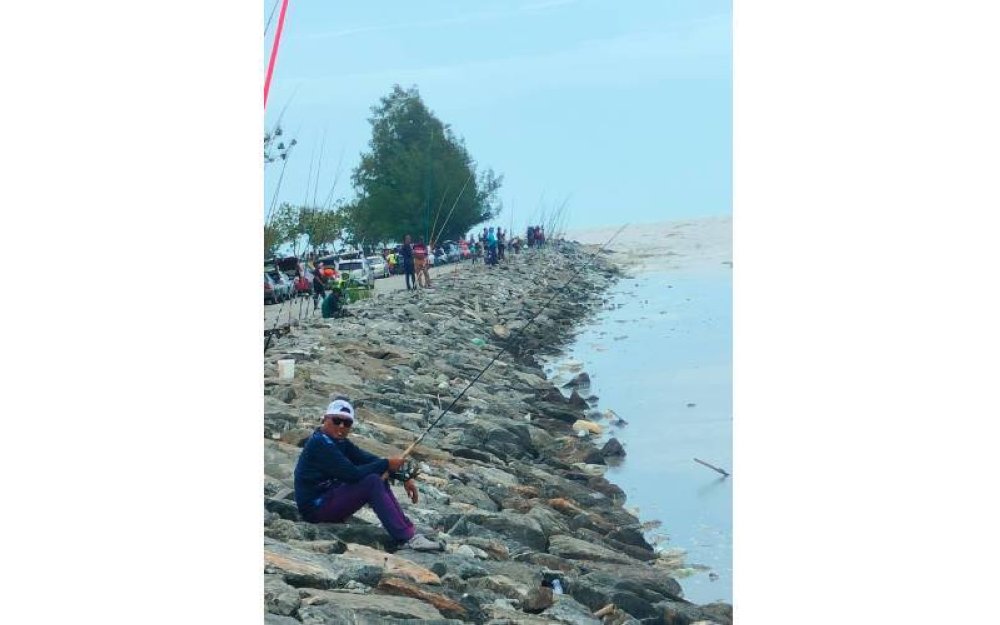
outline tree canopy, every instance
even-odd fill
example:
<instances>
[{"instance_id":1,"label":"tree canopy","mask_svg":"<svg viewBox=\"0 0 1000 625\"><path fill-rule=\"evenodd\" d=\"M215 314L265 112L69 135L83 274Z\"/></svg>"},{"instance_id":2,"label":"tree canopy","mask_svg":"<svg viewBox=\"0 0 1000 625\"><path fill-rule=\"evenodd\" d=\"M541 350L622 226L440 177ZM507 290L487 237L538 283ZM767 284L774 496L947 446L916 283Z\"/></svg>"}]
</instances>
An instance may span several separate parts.
<instances>
[{"instance_id":1,"label":"tree canopy","mask_svg":"<svg viewBox=\"0 0 1000 625\"><path fill-rule=\"evenodd\" d=\"M264 231L265 259L278 255L279 248L287 244L292 245L292 253L298 253L298 244L303 243L314 252L320 248L332 244L342 237L343 217L335 208L329 209L313 206L297 206L286 202L281 204L265 223Z\"/></svg>"},{"instance_id":2,"label":"tree canopy","mask_svg":"<svg viewBox=\"0 0 1000 625\"><path fill-rule=\"evenodd\" d=\"M503 180L490 169L479 172L462 139L458 137L427 108L415 87L405 90L397 85L372 108L370 151L362 154L360 163L352 174L352 182L358 195L356 199L343 207L343 216L355 242L368 245L378 242L401 241L406 233L429 242L455 238L500 213L501 206L497 193Z\"/></svg>"}]
</instances>

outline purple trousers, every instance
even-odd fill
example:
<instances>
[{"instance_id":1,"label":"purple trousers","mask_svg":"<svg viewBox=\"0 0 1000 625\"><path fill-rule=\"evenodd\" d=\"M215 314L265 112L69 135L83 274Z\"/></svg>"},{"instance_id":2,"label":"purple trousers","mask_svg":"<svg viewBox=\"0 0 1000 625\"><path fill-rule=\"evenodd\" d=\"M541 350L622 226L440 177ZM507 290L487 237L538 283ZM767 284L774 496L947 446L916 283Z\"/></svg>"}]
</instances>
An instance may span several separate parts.
<instances>
[{"instance_id":1,"label":"purple trousers","mask_svg":"<svg viewBox=\"0 0 1000 625\"><path fill-rule=\"evenodd\" d=\"M367 504L371 505L384 527L393 538L402 542L409 540L416 533L412 523L405 515L387 482L378 474L370 474L355 484L343 484L333 487L324 494L322 502L309 520L313 522L327 522L340 523Z\"/></svg>"}]
</instances>

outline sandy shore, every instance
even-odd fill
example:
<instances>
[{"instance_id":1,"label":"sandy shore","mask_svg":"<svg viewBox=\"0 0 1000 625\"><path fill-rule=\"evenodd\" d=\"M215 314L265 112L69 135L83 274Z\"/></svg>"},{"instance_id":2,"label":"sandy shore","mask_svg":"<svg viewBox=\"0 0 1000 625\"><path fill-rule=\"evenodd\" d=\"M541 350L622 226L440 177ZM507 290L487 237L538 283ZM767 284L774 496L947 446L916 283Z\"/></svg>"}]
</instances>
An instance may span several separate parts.
<instances>
[{"instance_id":1,"label":"sandy shore","mask_svg":"<svg viewBox=\"0 0 1000 625\"><path fill-rule=\"evenodd\" d=\"M725 216L629 225L607 247L615 253L609 258L633 273L659 270L708 270L732 266L732 215ZM604 245L620 227L610 226L601 228L569 230L565 238L587 244Z\"/></svg>"}]
</instances>

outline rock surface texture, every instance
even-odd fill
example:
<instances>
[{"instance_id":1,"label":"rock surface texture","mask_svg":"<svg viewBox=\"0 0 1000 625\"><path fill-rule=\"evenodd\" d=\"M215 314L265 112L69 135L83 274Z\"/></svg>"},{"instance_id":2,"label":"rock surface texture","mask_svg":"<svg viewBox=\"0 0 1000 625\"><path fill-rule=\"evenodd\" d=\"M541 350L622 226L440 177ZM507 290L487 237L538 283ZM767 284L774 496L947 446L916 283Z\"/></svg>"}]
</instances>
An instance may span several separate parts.
<instances>
[{"instance_id":1,"label":"rock surface texture","mask_svg":"<svg viewBox=\"0 0 1000 625\"><path fill-rule=\"evenodd\" d=\"M685 601L672 572L678 563L661 559L644 537L638 519L624 509L625 493L602 477L602 459L625 454L616 440L599 448L590 437L580 437L573 424L586 419L589 406L578 398L590 381L584 373L573 379L571 400L546 378L536 357L554 353L569 342L575 327L602 307L604 290L620 276L619 271L598 248L561 243L515 255L499 267L461 266L435 279L435 290L399 291L351 305L345 318L306 321L275 341L265 355L264 607L266 624L427 623L652 624L733 623L730 605L698 606ZM444 553L424 553L397 547L367 507L342 524L309 524L299 518L294 502L292 473L303 442L318 425L324 407L335 394L349 395L359 416L351 440L379 456L398 455L449 405L503 347L507 349L415 448L412 457L421 467L419 503L411 504L398 484L393 487L406 513L423 533L446 542ZM276 362L295 359L295 379L278 380Z\"/></svg>"}]
</instances>

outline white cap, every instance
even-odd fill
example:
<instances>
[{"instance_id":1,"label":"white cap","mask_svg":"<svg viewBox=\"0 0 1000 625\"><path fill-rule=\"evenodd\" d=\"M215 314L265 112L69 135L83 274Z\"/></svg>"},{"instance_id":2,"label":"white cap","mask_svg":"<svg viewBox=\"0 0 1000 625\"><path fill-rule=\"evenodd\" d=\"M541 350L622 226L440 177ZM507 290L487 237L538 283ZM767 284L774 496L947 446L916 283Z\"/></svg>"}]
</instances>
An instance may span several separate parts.
<instances>
[{"instance_id":1,"label":"white cap","mask_svg":"<svg viewBox=\"0 0 1000 625\"><path fill-rule=\"evenodd\" d=\"M355 413L353 407L349 401L342 399L336 399L328 405L324 416L338 416L342 415L351 418L353 421L355 418Z\"/></svg>"}]
</instances>

